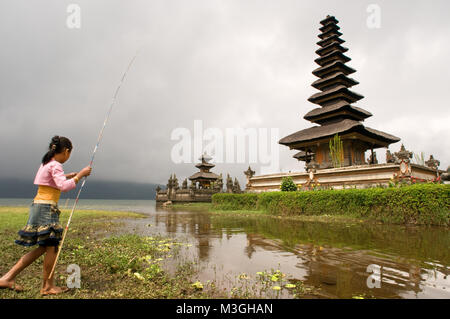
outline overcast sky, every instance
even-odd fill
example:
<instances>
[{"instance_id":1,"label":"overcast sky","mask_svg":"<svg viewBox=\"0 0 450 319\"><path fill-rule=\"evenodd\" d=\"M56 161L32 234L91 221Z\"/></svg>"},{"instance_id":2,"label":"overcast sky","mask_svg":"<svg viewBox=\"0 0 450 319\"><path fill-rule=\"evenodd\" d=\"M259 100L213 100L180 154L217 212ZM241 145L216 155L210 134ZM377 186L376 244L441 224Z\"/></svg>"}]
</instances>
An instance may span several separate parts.
<instances>
[{"instance_id":1,"label":"overcast sky","mask_svg":"<svg viewBox=\"0 0 450 319\"><path fill-rule=\"evenodd\" d=\"M69 137L74 145L73 157L65 165L66 172L78 170L87 164L115 90L126 67L138 48L142 47L123 85L96 158L93 175L97 179L165 183L169 174L175 172L180 179L197 171L192 164L174 164L171 159L171 149L177 142L170 139L173 129L183 127L193 131L195 120L202 120L204 128L279 128L279 138L312 126L303 116L316 106L306 100L317 91L309 85L316 79L311 73L317 66L315 62L320 21L328 14L337 16L348 49L349 65L358 71L351 76L361 83L352 89L366 97L355 105L370 111L374 116L363 122L368 126L400 137L402 141L391 146L391 151L398 151L402 142L410 151L432 154L441 161L441 169L446 169L450 162L450 113L449 109L450 43L449 1L375 1L225 0L67 1L41 1L3 0L0 5L0 148L0 176L32 180L51 137L56 134ZM296 153L281 145L275 150L280 152L280 170L303 170L303 166L291 157ZM67 6L73 2L81 8L81 28L67 28ZM214 171L244 178L242 172L249 164L218 164ZM369 28L367 7L374 2L381 10L380 28ZM378 159L384 160L385 149L378 149ZM258 174L260 165L252 164Z\"/></svg>"}]
</instances>

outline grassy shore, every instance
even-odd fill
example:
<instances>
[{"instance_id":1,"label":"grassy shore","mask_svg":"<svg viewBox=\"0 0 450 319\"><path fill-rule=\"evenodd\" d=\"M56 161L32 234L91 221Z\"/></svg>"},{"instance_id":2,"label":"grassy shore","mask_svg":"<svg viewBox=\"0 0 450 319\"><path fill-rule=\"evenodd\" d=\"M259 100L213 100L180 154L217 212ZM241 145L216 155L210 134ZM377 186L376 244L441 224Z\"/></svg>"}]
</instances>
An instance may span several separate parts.
<instances>
[{"instance_id":1,"label":"grassy shore","mask_svg":"<svg viewBox=\"0 0 450 319\"><path fill-rule=\"evenodd\" d=\"M129 234L116 236L113 232L121 226L119 220L125 218L143 218L140 214L127 212L85 210L79 210L74 216L56 271L56 280L58 285L65 286L68 274L65 268L71 264L78 264L81 269L81 287L60 295L44 298L206 298L205 292L192 286L190 279L195 272L193 268L189 263L179 264L174 274L168 274L161 268L161 262L167 258L173 258L182 244L168 238L156 237L145 237ZM24 254L31 249L16 245L13 240L17 238L17 231L25 225L28 215L28 209L24 207L0 207L0 274L4 273ZM18 283L24 287L25 291L20 293L4 289L0 290L0 298L41 298L39 291L41 284L43 257L41 257L21 273L17 279ZM65 223L69 212L63 211L60 222Z\"/></svg>"},{"instance_id":2,"label":"grassy shore","mask_svg":"<svg viewBox=\"0 0 450 319\"><path fill-rule=\"evenodd\" d=\"M191 211L205 211L210 212L211 210L211 203L199 202L195 202L191 203L175 203L164 208L167 209L176 209L174 210L181 209L187 209Z\"/></svg>"},{"instance_id":3,"label":"grassy shore","mask_svg":"<svg viewBox=\"0 0 450 319\"><path fill-rule=\"evenodd\" d=\"M209 298L277 298L283 296L290 298L318 297L318 290L275 269L265 270L252 275L242 273L231 282L232 290L220 288L215 280L202 283L195 279L198 272L194 262L177 258L180 251L186 244L167 237L155 236L150 237L133 234L116 234L125 219L144 218L144 215L128 212L88 210L78 210L74 216L56 271L56 283L60 286L67 286L67 265L76 264L81 268L81 289L72 289L66 293L55 296L41 297L39 293L42 280L43 256L38 259L18 276L17 283L23 286L25 291L19 293L6 289L0 289L0 298L87 298L91 299L102 298L127 298L131 299L144 298L170 299ZM18 230L24 226L28 217L28 207L0 207L0 275L4 274L19 258L31 249L14 244ZM161 264L172 259L175 271L166 272ZM211 204L200 203L195 205L182 205L190 208L206 210ZM65 225L69 211L63 209L60 222Z\"/></svg>"},{"instance_id":4,"label":"grassy shore","mask_svg":"<svg viewBox=\"0 0 450 319\"><path fill-rule=\"evenodd\" d=\"M308 222L338 223L354 224L355 223L379 223L378 221L368 218L361 218L357 216L343 215L330 215L326 214L322 215L292 215L288 216L284 215L274 215L267 211L263 210L240 209L228 210L218 209L211 203L185 203L181 204L173 204L166 209L196 211L202 211L217 215L229 217L237 217L241 218L250 217L252 218L262 216L269 218L288 220Z\"/></svg>"}]
</instances>

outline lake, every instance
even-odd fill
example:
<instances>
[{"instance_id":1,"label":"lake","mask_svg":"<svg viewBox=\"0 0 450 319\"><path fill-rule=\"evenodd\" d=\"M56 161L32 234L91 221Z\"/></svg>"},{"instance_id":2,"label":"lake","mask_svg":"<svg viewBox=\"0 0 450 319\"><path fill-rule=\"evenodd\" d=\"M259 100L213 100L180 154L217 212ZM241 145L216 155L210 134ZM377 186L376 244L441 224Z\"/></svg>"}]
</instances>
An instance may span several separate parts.
<instances>
[{"instance_id":1,"label":"lake","mask_svg":"<svg viewBox=\"0 0 450 319\"><path fill-rule=\"evenodd\" d=\"M136 220L125 220L124 231L150 236L157 234L173 237L192 245L185 249L179 258L187 258L195 262L199 272L197 279L203 282L214 280L223 286L229 288L236 284L236 278L243 273L253 276L260 271L278 269L292 277L320 289L320 297L331 298L350 298L358 296L381 298L450 298L449 268L450 264L450 235L448 227L405 226L355 222L349 223L303 222L263 216L243 217L213 214L200 209L165 210L155 207L155 200L80 200L78 207L82 209L96 209L134 211L146 214L147 218ZM31 199L0 199L0 206L24 206L30 203ZM66 201L61 199L60 206L64 208ZM67 207L71 207L74 201L69 201Z\"/></svg>"}]
</instances>

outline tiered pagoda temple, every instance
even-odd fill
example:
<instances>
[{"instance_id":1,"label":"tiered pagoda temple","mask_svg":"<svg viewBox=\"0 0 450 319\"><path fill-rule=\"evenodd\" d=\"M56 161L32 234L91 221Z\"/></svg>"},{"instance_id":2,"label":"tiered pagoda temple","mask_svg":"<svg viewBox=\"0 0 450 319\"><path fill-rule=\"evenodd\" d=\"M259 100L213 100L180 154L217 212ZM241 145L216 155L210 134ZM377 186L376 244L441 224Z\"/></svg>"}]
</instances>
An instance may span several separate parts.
<instances>
[{"instance_id":1,"label":"tiered pagoda temple","mask_svg":"<svg viewBox=\"0 0 450 319\"><path fill-rule=\"evenodd\" d=\"M281 139L279 143L299 152L294 155L297 160L306 162L306 172L299 172L279 173L255 176L253 171L246 172L248 179L246 192L279 191L282 179L287 176L291 176L293 180L300 188L309 189L316 189L318 184L322 188L338 188L355 187L362 188L388 184L395 179L420 180L427 181L435 179L442 171L438 170L438 162L431 157L424 165L410 162L413 154L402 145L399 151L392 154L388 149L386 153L386 163L378 163L374 149L386 148L391 144L400 141L398 137L365 126L362 122L373 114L366 110L353 105L364 97L350 89L359 83L348 75L357 72L346 64L351 60L345 53L349 50L342 45L345 41L341 38L342 34L336 18L328 15L321 23L318 45L320 49L315 50L319 57L314 61L319 65L312 73L319 78L311 85L320 91L312 96L307 100L318 106L307 113L303 118L318 125L294 133ZM330 142L334 142L336 135L340 138L338 161L336 159L336 153L332 156ZM369 159L365 159L366 150L372 150Z\"/></svg>"},{"instance_id":2,"label":"tiered pagoda temple","mask_svg":"<svg viewBox=\"0 0 450 319\"><path fill-rule=\"evenodd\" d=\"M200 170L188 178L191 182L189 188L187 178L182 182L181 187L175 174L171 175L168 180L167 186L165 191L158 187L156 190L156 200L157 204L172 203L207 202L211 202L212 195L219 192L236 193L242 193L238 180L235 178L234 184L231 177L227 174L226 184L224 186L222 174L218 175L210 171L215 165L210 163L211 157L205 153L199 158L201 162L194 166Z\"/></svg>"},{"instance_id":3,"label":"tiered pagoda temple","mask_svg":"<svg viewBox=\"0 0 450 319\"><path fill-rule=\"evenodd\" d=\"M320 66L311 73L320 78L311 84L320 91L307 100L320 106L308 112L303 118L318 125L299 131L281 139L279 143L301 152L294 154L294 158L308 163L312 161L319 168L332 168L333 165L330 154L329 142L337 133L343 143L343 161L342 166L350 166L366 164L364 155L366 151L375 149L389 146L389 144L401 141L398 137L365 126L361 123L372 114L362 108L351 105L364 98L363 96L349 89L360 83L348 76L356 70L346 65L351 59L343 53L349 50L341 45L346 42L340 38L342 34L336 18L332 16L328 16L320 22L321 25L318 44L320 48L316 51L319 57L314 61Z\"/></svg>"},{"instance_id":4,"label":"tiered pagoda temple","mask_svg":"<svg viewBox=\"0 0 450 319\"><path fill-rule=\"evenodd\" d=\"M205 153L199 158L202 162L194 166L201 170L188 178L193 183L198 183L200 189L206 189L210 188L212 183L213 183L219 179L219 175L218 175L209 171L216 165L209 162L212 158Z\"/></svg>"}]
</instances>

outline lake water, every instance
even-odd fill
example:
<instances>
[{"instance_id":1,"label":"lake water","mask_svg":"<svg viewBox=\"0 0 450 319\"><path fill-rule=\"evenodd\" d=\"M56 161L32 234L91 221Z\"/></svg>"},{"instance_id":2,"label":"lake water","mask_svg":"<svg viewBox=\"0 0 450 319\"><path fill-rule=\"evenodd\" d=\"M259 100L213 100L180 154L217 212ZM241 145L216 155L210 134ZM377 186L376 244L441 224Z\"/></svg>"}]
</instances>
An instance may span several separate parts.
<instances>
[{"instance_id":1,"label":"lake water","mask_svg":"<svg viewBox=\"0 0 450 319\"><path fill-rule=\"evenodd\" d=\"M308 285L320 288L319 292L322 297L335 298L350 298L356 296L383 298L450 298L450 237L449 228L443 227L406 226L359 223L349 224L293 221L279 218L255 216L251 217L222 216L199 210L163 210L155 207L155 201L147 200L80 200L78 207L84 209L97 209L134 211L146 214L146 218L138 220L126 220L125 230L148 236L158 234L177 238L192 245L184 250L181 257L196 261L199 272L198 279L203 282L214 280L227 288L235 285L239 274L245 273L252 277L259 271L279 269L293 278L304 281ZM30 199L0 199L0 206L21 206L30 204ZM60 200L60 207L65 207L65 200ZM367 272L369 266L378 273ZM74 202L69 200L68 207Z\"/></svg>"}]
</instances>

